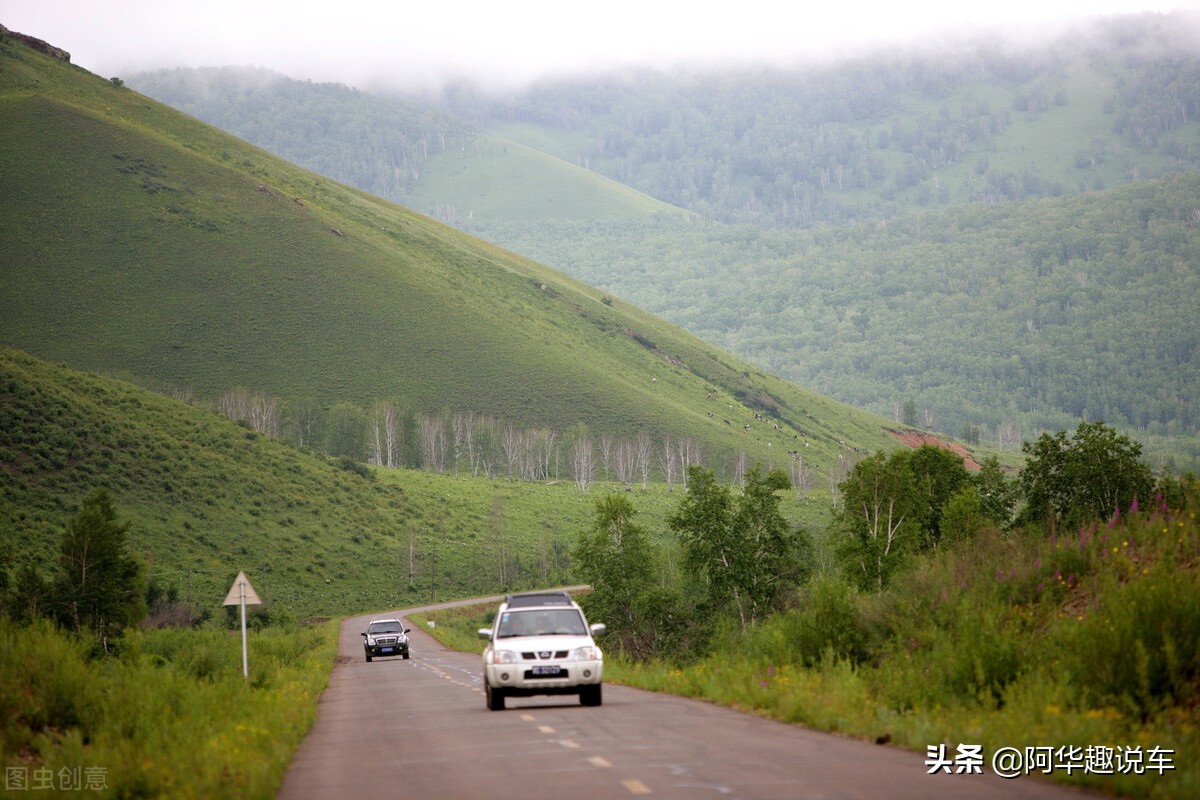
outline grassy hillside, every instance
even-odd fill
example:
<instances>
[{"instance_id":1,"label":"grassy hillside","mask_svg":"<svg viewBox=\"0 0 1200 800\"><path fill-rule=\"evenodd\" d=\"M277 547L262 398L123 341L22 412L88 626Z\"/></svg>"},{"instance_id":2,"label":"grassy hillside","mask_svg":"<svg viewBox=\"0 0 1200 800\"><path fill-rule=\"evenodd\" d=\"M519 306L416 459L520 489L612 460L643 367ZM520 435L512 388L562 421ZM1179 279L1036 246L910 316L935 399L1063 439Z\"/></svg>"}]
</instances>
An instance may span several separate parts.
<instances>
[{"instance_id":1,"label":"grassy hillside","mask_svg":"<svg viewBox=\"0 0 1200 800\"><path fill-rule=\"evenodd\" d=\"M494 593L501 585L501 564L513 587L544 586L568 582L569 548L594 519L594 499L621 486L601 483L583 494L568 480L544 483L437 475L418 470L349 468L343 462L260 435L211 412L112 379L76 371L0 346L0 540L8 549L0 557L18 563L30 560L47 572L67 521L92 487L106 486L123 518L131 523L130 540L152 578L216 612L238 569L244 569L260 594L301 617L334 615L400 606L430 599ZM678 502L660 483L630 495L648 529L667 536L665 519ZM827 501L791 497L783 505L790 520L818 528L826 518Z\"/></svg>"},{"instance_id":2,"label":"grassy hillside","mask_svg":"<svg viewBox=\"0 0 1200 800\"><path fill-rule=\"evenodd\" d=\"M399 201L453 224L475 219L520 221L534 223L545 220L566 219L580 221L637 220L659 215L672 219L686 219L690 214L596 173L505 137L479 134L459 150L439 154L425 162L421 179L396 196Z\"/></svg>"},{"instance_id":3,"label":"grassy hillside","mask_svg":"<svg viewBox=\"0 0 1200 800\"><path fill-rule=\"evenodd\" d=\"M42 357L212 398L236 386L285 398L314 397L327 407L342 400L364 406L383 399L420 411L482 411L519 425L564 430L583 423L597 434L693 437L710 463L729 463L741 451L763 461L807 435L813 463L828 464L847 448L874 449L891 445L882 421L775 379L598 290L389 203L305 172L115 84L8 40L0 45L0 192L0 242L3 246L5 291L0 297L0 341ZM755 418L756 413L778 421L778 429Z\"/></svg>"},{"instance_id":4,"label":"grassy hillside","mask_svg":"<svg viewBox=\"0 0 1200 800\"><path fill-rule=\"evenodd\" d=\"M215 610L239 568L245 570L260 593L300 615L329 615L396 606L414 600L494 591L498 581L501 543L508 544L508 570L523 584L564 581L566 574L561 551L591 519L593 501L566 482L551 486L510 481L469 480L411 470L380 470L363 475L339 462L256 433L215 414L112 379L73 371L0 347L0 531L16 562L31 559L45 571L52 562L65 523L92 486L107 486L123 518L132 523L130 539L152 578ZM648 500L647 514L657 516L659 504Z\"/></svg>"}]
</instances>

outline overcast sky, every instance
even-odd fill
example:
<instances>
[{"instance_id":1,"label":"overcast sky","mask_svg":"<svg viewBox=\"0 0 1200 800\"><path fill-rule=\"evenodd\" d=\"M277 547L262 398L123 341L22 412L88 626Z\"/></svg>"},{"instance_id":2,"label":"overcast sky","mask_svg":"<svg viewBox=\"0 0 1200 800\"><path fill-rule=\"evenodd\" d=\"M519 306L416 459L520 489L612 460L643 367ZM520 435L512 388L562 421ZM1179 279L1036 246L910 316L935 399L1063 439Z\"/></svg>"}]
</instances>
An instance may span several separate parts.
<instances>
[{"instance_id":1,"label":"overcast sky","mask_svg":"<svg viewBox=\"0 0 1200 800\"><path fill-rule=\"evenodd\" d=\"M602 69L631 63L658 66L764 61L778 64L846 54L866 45L919 43L930 47L980 29L1003 29L1024 39L1084 16L1200 8L1200 0L1009 0L992 5L952 0L826 0L817 4L770 0L591 0L346 0L342 2L287 0L0 0L0 25L46 40L72 53L72 62L108 78L159 67L247 65L267 67L294 77L367 86L394 82L417 88L435 87L447 78L468 78L484 85L510 85L548 74Z\"/></svg>"}]
</instances>

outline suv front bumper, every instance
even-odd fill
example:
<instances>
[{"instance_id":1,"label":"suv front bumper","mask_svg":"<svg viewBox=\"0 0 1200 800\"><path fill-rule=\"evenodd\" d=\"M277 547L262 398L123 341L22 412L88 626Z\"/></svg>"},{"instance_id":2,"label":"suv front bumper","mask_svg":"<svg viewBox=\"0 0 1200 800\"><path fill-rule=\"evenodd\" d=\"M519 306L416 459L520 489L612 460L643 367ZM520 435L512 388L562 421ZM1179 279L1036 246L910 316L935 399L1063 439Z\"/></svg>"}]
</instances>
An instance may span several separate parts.
<instances>
[{"instance_id":1,"label":"suv front bumper","mask_svg":"<svg viewBox=\"0 0 1200 800\"><path fill-rule=\"evenodd\" d=\"M490 687L503 689L506 694L512 696L529 696L543 694L569 694L578 693L581 686L601 684L602 680L603 660L584 660L555 662L535 661L519 661L515 663L485 665L485 679Z\"/></svg>"}]
</instances>

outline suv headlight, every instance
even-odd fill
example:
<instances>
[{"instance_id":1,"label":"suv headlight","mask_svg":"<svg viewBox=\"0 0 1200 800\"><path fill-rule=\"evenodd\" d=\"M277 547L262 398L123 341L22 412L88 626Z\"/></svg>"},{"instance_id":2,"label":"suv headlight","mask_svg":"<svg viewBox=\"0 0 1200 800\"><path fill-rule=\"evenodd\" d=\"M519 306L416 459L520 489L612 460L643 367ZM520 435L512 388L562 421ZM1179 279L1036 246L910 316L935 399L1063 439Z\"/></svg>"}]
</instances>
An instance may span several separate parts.
<instances>
[{"instance_id":1,"label":"suv headlight","mask_svg":"<svg viewBox=\"0 0 1200 800\"><path fill-rule=\"evenodd\" d=\"M494 650L491 656L491 663L496 664L515 664L517 661L517 652L508 650Z\"/></svg>"},{"instance_id":2,"label":"suv headlight","mask_svg":"<svg viewBox=\"0 0 1200 800\"><path fill-rule=\"evenodd\" d=\"M571 659L578 661L600 660L600 649L592 645L577 648L571 652Z\"/></svg>"}]
</instances>

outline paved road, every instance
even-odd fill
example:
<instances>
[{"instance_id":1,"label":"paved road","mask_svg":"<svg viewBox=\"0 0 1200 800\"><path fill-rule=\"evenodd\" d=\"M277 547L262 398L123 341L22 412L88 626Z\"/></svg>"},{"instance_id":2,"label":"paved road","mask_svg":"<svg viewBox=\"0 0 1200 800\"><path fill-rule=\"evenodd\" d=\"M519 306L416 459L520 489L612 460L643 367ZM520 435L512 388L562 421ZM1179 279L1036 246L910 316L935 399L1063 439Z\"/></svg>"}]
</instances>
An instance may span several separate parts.
<instances>
[{"instance_id":1,"label":"paved road","mask_svg":"<svg viewBox=\"0 0 1200 800\"><path fill-rule=\"evenodd\" d=\"M510 698L508 711L492 712L485 709L479 656L449 651L413 625L410 661L388 658L364 662L360 634L369 618L346 619L341 628L339 662L320 701L318 719L287 771L279 797L285 800L370 797L505 800L620 798L890 798L1080 798L1084 794L1027 778L1005 781L990 775L928 775L924 754L860 742L754 717L703 702L605 684L603 706L585 708L574 698Z\"/></svg>"}]
</instances>

